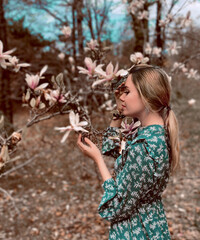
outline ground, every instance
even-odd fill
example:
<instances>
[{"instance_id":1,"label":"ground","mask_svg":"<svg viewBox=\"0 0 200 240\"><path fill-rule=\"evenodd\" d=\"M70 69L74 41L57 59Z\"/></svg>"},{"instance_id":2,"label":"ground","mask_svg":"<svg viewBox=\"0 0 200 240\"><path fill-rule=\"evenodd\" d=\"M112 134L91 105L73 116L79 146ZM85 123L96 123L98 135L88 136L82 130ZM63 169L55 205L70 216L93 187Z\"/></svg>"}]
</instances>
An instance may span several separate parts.
<instances>
[{"instance_id":1,"label":"ground","mask_svg":"<svg viewBox=\"0 0 200 240\"><path fill-rule=\"evenodd\" d=\"M24 131L23 140L20 144L15 156L20 156L19 160L3 169L2 173L35 156L36 156L29 164L5 176L1 177L1 188L7 191L11 195L9 196L4 192L0 192L0 209L1 213L0 226L0 239L11 240L48 240L52 239L63 240L104 240L108 239L109 223L103 220L98 216L97 209L103 193L101 185L102 181L94 164L91 160L83 156L76 146L76 140L77 136L72 132L65 144L60 144L61 134L53 130L54 126L64 126L67 122L67 116L60 116L36 125ZM180 126L181 154L181 158L182 168L177 175L171 178L167 188L163 195L163 200L165 208L172 240L200 240L200 169L199 165L200 149L200 107L199 103L200 99L199 93L200 87L199 82L191 83L186 80L179 85L178 84L172 100L174 110L177 114ZM28 116L26 110L19 107L15 112L14 120L17 126L23 126ZM96 128L101 129L105 128L109 123L107 115L103 118L93 114L93 122ZM191 97L190 96L198 100L195 106L189 106L186 101ZM111 170L114 163L114 159L106 157L105 160Z\"/></svg>"}]
</instances>

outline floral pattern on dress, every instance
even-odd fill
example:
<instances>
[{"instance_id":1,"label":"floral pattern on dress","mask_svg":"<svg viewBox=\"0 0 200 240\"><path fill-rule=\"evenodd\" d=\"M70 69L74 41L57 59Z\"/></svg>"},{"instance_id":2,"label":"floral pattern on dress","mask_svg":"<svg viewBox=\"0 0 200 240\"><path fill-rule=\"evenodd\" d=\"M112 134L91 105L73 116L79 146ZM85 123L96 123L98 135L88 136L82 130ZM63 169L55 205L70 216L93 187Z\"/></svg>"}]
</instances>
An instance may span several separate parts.
<instances>
[{"instance_id":1,"label":"floral pattern on dress","mask_svg":"<svg viewBox=\"0 0 200 240\"><path fill-rule=\"evenodd\" d=\"M104 193L98 208L98 212L101 217L111 222L109 236L109 240L157 240L170 240L170 236L161 196L168 183L170 170L169 151L169 142L167 138L166 129L160 125L152 125L145 127L139 127L135 133L126 140L125 148L120 155L119 152L120 140L109 138L109 136L118 136L120 130L115 127L108 127L103 137L102 149L102 153L106 155L110 155L117 158L114 166L115 178L111 178L105 181L102 185Z\"/></svg>"}]
</instances>

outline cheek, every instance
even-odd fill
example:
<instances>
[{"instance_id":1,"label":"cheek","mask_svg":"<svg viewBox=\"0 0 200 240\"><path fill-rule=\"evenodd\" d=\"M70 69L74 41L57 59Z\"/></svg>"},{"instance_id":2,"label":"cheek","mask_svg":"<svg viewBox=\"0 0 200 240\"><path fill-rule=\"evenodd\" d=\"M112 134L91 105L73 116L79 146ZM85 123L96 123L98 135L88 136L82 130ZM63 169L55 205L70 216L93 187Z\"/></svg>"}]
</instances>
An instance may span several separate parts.
<instances>
[{"instance_id":1,"label":"cheek","mask_svg":"<svg viewBox=\"0 0 200 240\"><path fill-rule=\"evenodd\" d=\"M140 97L137 95L131 94L133 95L127 95L125 99L125 102L128 109L131 110L140 111L144 109L145 107Z\"/></svg>"}]
</instances>

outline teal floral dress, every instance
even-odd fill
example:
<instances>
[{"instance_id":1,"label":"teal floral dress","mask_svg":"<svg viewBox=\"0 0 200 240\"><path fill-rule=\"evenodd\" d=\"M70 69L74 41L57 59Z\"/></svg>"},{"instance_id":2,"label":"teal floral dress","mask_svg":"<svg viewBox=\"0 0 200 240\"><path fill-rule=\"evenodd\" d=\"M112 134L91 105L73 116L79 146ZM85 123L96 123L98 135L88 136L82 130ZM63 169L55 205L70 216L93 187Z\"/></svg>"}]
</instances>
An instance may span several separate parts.
<instances>
[{"instance_id":1,"label":"teal floral dress","mask_svg":"<svg viewBox=\"0 0 200 240\"><path fill-rule=\"evenodd\" d=\"M110 155L116 158L114 169L115 176L105 181L102 185L104 193L97 211L101 217L111 222L109 236L109 240L167 240L171 239L161 197L162 193L166 187L169 179L170 162L169 153L169 144L167 130L162 125L150 125L146 127L138 127L134 134L130 135L126 142L124 150L119 154L120 141L113 138L119 135L119 129L114 127L108 127L105 132L103 138L102 153L106 155Z\"/></svg>"}]
</instances>

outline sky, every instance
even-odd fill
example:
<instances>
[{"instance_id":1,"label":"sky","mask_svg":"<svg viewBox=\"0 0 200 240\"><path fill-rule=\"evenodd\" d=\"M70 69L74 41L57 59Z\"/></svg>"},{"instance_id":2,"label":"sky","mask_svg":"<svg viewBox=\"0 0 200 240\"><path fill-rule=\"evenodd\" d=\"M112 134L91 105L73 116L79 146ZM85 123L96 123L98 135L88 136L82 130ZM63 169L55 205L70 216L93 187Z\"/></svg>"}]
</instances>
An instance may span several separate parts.
<instances>
[{"instance_id":1,"label":"sky","mask_svg":"<svg viewBox=\"0 0 200 240\"><path fill-rule=\"evenodd\" d=\"M57 40L60 33L61 35L61 31L57 26L56 28L56 23L55 19L43 10L34 8L35 7L26 6L20 3L16 4L17 0L10 0L10 6L7 6L8 8L6 12L6 17L13 18L11 19L17 20L24 16L25 20L24 25L30 29L34 33L40 33L45 39L52 40ZM130 26L127 25L127 9L125 5L121 0L114 0L115 5L116 5L110 13L110 22L109 29L111 40L115 43L119 42L121 38L123 38L124 29L130 29ZM174 12L177 12L182 5L185 7L181 10L181 14L185 16L190 9L191 13L191 17L196 25L200 25L200 0L196 1L188 0L179 0L179 2L174 9ZM48 0L52 5L52 9L54 9L54 12L58 12L59 16L62 18L63 15L66 14L66 8L60 7L53 3L57 2ZM151 17L150 26L154 25L156 10L154 6L150 10L150 19ZM129 37L133 37L131 30L126 31L126 33ZM172 0L165 0L168 5ZM12 7L14 3L15 7ZM90 36L86 36L87 39Z\"/></svg>"}]
</instances>

